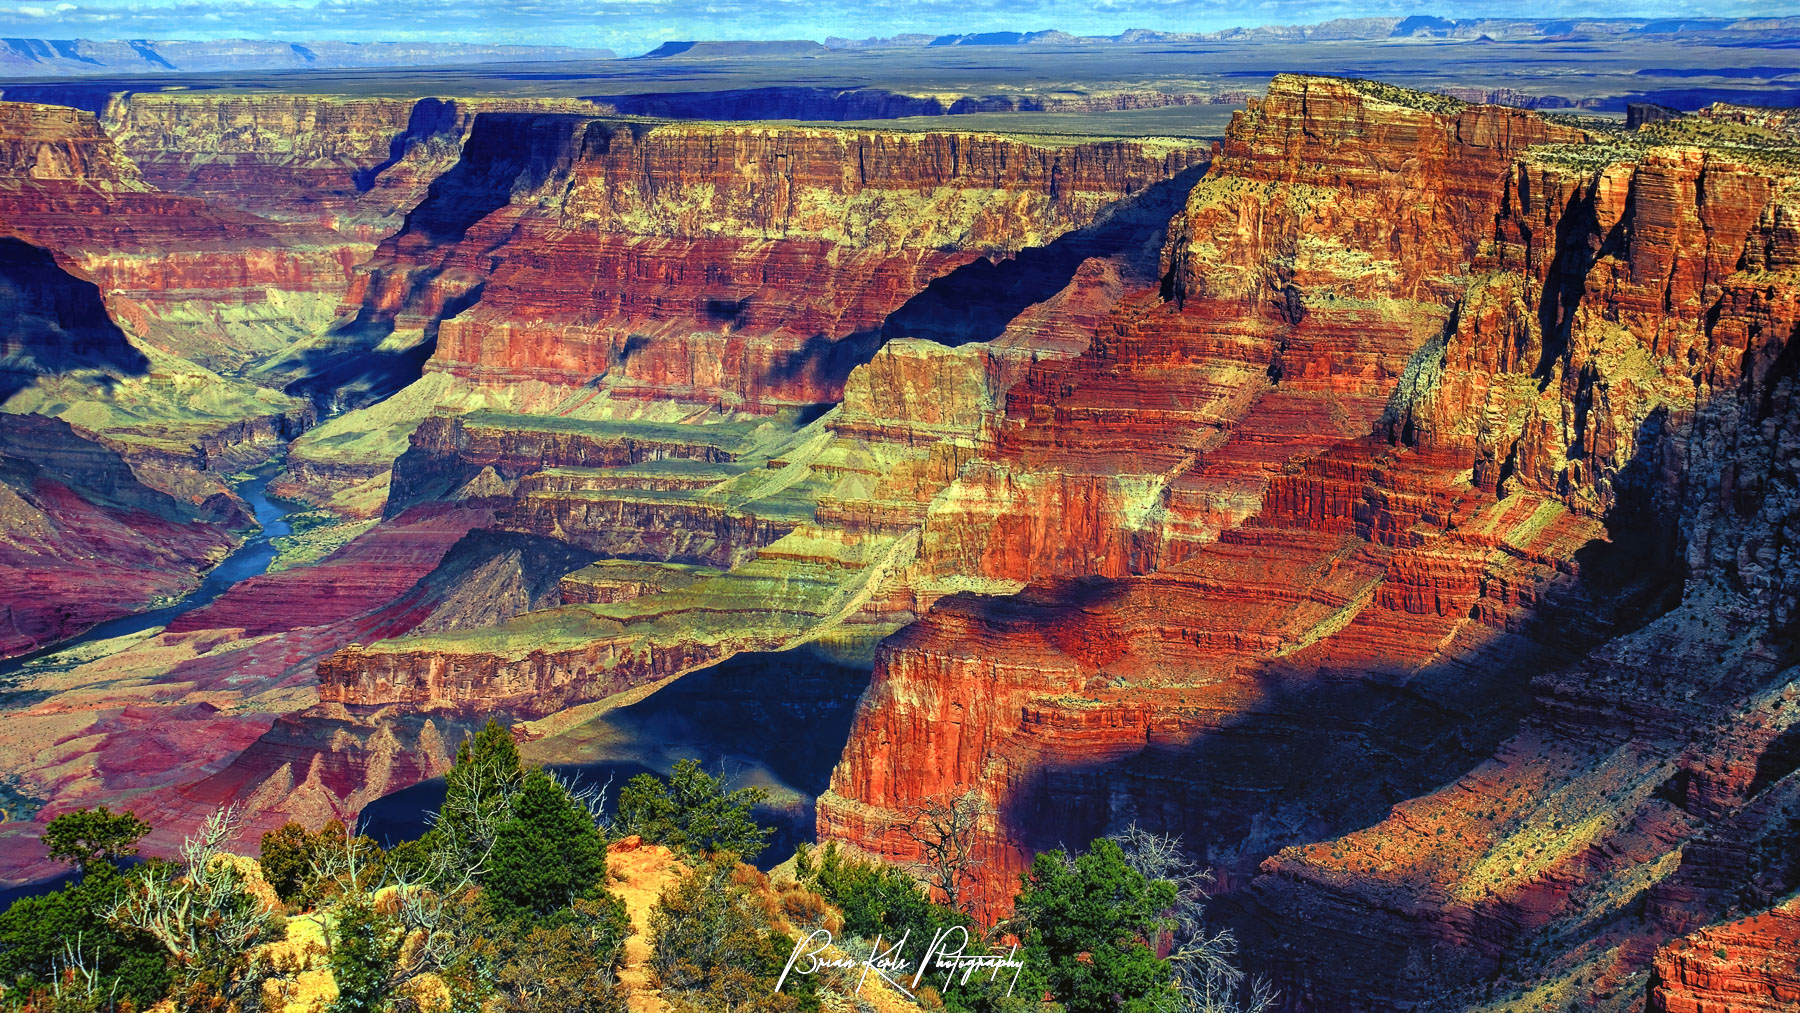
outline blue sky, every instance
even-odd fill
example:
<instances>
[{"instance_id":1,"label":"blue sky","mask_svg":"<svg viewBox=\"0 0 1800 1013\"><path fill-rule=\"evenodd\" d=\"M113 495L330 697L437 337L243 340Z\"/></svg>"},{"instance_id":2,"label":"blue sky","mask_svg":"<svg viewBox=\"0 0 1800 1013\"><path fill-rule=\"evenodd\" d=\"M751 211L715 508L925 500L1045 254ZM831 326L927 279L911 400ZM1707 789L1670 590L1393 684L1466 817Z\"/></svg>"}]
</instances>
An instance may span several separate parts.
<instances>
[{"instance_id":1,"label":"blue sky","mask_svg":"<svg viewBox=\"0 0 1800 1013\"><path fill-rule=\"evenodd\" d=\"M631 55L671 39L864 37L909 32L941 33L1056 28L1081 34L1112 34L1135 27L1169 30L1210 30L1242 25L1309 23L1344 16L1432 13L1442 16L1771 16L1792 12L1785 3L1673 0L1503 0L1431 6L1418 0L1127 0L621 0L518 0L492 3L453 0L0 0L0 37L176 39L232 38L465 41L606 46Z\"/></svg>"}]
</instances>

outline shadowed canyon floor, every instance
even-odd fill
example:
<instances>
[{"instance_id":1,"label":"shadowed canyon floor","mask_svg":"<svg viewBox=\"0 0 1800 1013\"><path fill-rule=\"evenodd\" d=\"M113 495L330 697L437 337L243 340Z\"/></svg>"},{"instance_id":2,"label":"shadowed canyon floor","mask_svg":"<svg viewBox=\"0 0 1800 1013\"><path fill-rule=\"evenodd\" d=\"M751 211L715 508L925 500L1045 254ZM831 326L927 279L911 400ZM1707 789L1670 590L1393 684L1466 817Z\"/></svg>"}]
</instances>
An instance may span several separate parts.
<instances>
[{"instance_id":1,"label":"shadowed canyon floor","mask_svg":"<svg viewBox=\"0 0 1800 1013\"><path fill-rule=\"evenodd\" d=\"M128 94L88 111L0 102L0 307L16 325L1 336L0 565L9 581L3 682L1 874L17 882L53 872L36 837L46 818L79 805L127 806L159 828L145 848L164 854L214 805L245 802L249 832L362 814L404 834L461 740L493 714L512 722L528 758L603 780L697 756L774 789L784 848L813 835L902 861L917 857L892 826L909 805L973 789L987 801L979 912L997 918L1031 853L1136 824L1182 835L1221 876L1213 908L1292 1010L1783 1009L1796 1000L1800 721L1800 123L1787 112L1721 103L1637 129L1363 81L1282 73L1235 114L1222 140L651 118L623 114L758 118L757 98L507 95L452 99L301 95L276 89ZM255 532L274 518L246 470L262 464L288 530ZM131 612L138 628L42 650ZM236 549L256 573L203 579Z\"/></svg>"}]
</instances>

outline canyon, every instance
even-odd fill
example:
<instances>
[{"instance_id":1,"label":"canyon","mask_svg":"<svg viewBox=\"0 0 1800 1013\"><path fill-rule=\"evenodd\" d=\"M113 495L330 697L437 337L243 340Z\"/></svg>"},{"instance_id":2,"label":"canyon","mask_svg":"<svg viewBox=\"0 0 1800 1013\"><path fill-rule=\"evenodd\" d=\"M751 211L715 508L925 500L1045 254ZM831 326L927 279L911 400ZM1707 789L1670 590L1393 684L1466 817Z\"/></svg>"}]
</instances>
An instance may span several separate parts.
<instances>
[{"instance_id":1,"label":"canyon","mask_svg":"<svg viewBox=\"0 0 1800 1013\"><path fill-rule=\"evenodd\" d=\"M1291 1010L1500 1009L1547 1001L1610 1010L1782 1009L1798 1000L1800 585L1800 136L1785 113L1719 104L1634 129L1359 80L1282 73L1235 115L1222 140L1041 136L842 125L648 120L715 109L723 92L646 99L130 93L99 110L0 101L0 383L0 571L7 575L1 677L7 791L32 799L31 818L0 823L12 880L52 871L35 836L45 818L85 804L125 805L156 826L145 850L165 854L214 805L244 804L249 832L344 817L445 771L462 737L500 715L539 762L575 762L635 706L703 678L768 678L779 657L847 659L838 761L801 799L817 837L908 864L918 845L896 829L913 806L972 791L985 802L975 914L1000 919L1031 854L1136 825L1179 835L1220 877L1209 911ZM256 528L233 483L255 466L303 518L271 569L159 627L45 656L32 652L184 593ZM778 98L821 118L871 111L798 91Z\"/></svg>"}]
</instances>

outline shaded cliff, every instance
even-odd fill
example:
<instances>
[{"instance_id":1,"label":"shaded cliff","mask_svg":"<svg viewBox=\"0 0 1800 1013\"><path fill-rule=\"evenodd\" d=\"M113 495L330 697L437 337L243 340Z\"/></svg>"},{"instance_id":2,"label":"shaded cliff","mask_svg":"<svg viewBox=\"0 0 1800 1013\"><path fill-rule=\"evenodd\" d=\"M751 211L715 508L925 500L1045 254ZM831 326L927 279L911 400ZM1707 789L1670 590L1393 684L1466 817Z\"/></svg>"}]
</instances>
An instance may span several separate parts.
<instances>
[{"instance_id":1,"label":"shaded cliff","mask_svg":"<svg viewBox=\"0 0 1800 1013\"><path fill-rule=\"evenodd\" d=\"M108 315L98 288L91 282L73 276L56 263L50 252L19 239L6 237L0 239L0 319L7 321L7 329L0 341L0 403L41 377L87 370L115 379L127 375L143 375L150 366L149 358L136 348Z\"/></svg>"},{"instance_id":2,"label":"shaded cliff","mask_svg":"<svg viewBox=\"0 0 1800 1013\"><path fill-rule=\"evenodd\" d=\"M636 125L602 120L496 114L480 117L460 164L436 182L400 234L384 244L350 296L358 308L354 333L417 330L436 345L431 368L494 381L533 379L576 385L604 375L613 391L750 408L837 401L845 375L884 339L883 321L930 281L984 257L996 260L1095 222L1108 204L1174 175L1204 154L1192 148L1157 149L1126 142L1043 148L981 135L886 135L789 128Z\"/></svg>"},{"instance_id":3,"label":"shaded cliff","mask_svg":"<svg viewBox=\"0 0 1800 1013\"><path fill-rule=\"evenodd\" d=\"M184 593L255 524L224 477L266 459L312 418L305 403L245 382L229 379L184 356L243 362L239 326L264 311L287 318L288 299L331 294L345 279L344 249L335 242L155 191L87 114L65 108L0 103L0 334L0 397L14 441L7 480L9 583L0 603L9 610L8 655L70 636L94 624ZM127 478L107 478L108 492L96 494L84 484L122 470ZM49 447L53 464L35 453Z\"/></svg>"},{"instance_id":4,"label":"shaded cliff","mask_svg":"<svg viewBox=\"0 0 1800 1013\"><path fill-rule=\"evenodd\" d=\"M101 123L118 147L140 167L147 182L165 191L202 197L210 203L271 218L319 224L366 242L377 242L396 231L434 178L454 167L477 113L496 110L598 112L594 104L579 100L468 98L367 98L290 94L211 94L140 92L114 96L100 114Z\"/></svg>"},{"instance_id":5,"label":"shaded cliff","mask_svg":"<svg viewBox=\"0 0 1800 1013\"><path fill-rule=\"evenodd\" d=\"M595 96L622 114L688 119L735 120L766 119L828 120L858 120L1000 112L1090 113L1196 105L1241 103L1253 95L1247 91L1197 92L1130 90L1094 92L1030 94L910 94L877 88L836 89L790 85L713 91L660 92Z\"/></svg>"},{"instance_id":6,"label":"shaded cliff","mask_svg":"<svg viewBox=\"0 0 1800 1013\"><path fill-rule=\"evenodd\" d=\"M1125 300L1082 357L1039 365L1009 392L995 458L972 463L930 510L919 554L925 566L1037 582L1017 598L953 596L880 648L874 682L820 812L820 832L905 858L907 843L884 831L893 812L921 798L979 787L998 808L989 855L994 903L1027 852L1139 821L1211 848L1232 889L1221 905L1295 1009L1455 1008L1554 981L1598 997L1641 986L1651 950L1674 927L1723 912L1722 899L1683 880L1682 844L1733 818L1751 842L1788 823L1744 807L1788 790L1784 766L1725 791L1709 787L1708 760L1777 734L1755 701L1791 680L1790 454L1794 317L1792 171L1785 160L1697 125L1681 136L1589 138L1531 115L1362 83L1283 77L1234 126L1167 246L1161 291Z\"/></svg>"},{"instance_id":7,"label":"shaded cliff","mask_svg":"<svg viewBox=\"0 0 1800 1013\"><path fill-rule=\"evenodd\" d=\"M917 537L933 498L993 439L992 418L1003 391L1037 361L1076 354L1087 332L1130 287L1155 286L1159 248L1198 171L1175 164L1172 174L1100 209L1091 222L994 261L982 257L918 285L887 318L905 323L847 372L839 406L726 411L682 397L656 397L606 376L598 383L567 387L551 374L520 380L498 370L466 378L435 370L398 398L424 387L451 413L424 419L395 467L388 511L442 499L494 505L496 527L614 557L561 576L561 606L518 615L498 624L368 643L333 654L319 666L321 704L282 726L280 745L248 750L232 767L239 784L270 784L272 806L313 807L325 795L286 787L274 771L308 739L333 771L332 804L349 813L367 796L352 776L358 764L374 763L393 786L382 750L339 744L335 730L352 721L359 742L386 722L412 727L420 711L438 721L467 722L493 710L560 723L559 709L645 689L735 654L830 641L859 653L942 595L970 585L917 568ZM883 249L907 251L913 240L899 218L866 222L820 213L803 220L812 241L865 242L870 230L886 228ZM727 206L768 238L752 248L780 248L802 225L769 215L759 189ZM910 143L893 153L881 177L891 180L934 169L920 155L964 156L959 146ZM980 231L989 249L1023 241L1003 219L978 216L917 227ZM995 158L1055 164L1044 151L994 144ZM369 425L382 416L380 407L349 414L328 428ZM460 228L449 213L415 224L420 230ZM647 228L628 203L614 228ZM954 198L934 182L925 199ZM823 261L823 269L857 254L847 250ZM1050 200L1041 189L1018 199ZM921 330L935 341L898 336Z\"/></svg>"},{"instance_id":8,"label":"shaded cliff","mask_svg":"<svg viewBox=\"0 0 1800 1013\"><path fill-rule=\"evenodd\" d=\"M159 191L144 180L142 171L101 129L94 116L62 107L0 102L0 200L8 232L53 252L61 264L94 282L105 295L110 316L135 339L212 369L236 370L314 331L308 315L328 314L345 289L349 267L366 252L337 234L268 220Z\"/></svg>"}]
</instances>

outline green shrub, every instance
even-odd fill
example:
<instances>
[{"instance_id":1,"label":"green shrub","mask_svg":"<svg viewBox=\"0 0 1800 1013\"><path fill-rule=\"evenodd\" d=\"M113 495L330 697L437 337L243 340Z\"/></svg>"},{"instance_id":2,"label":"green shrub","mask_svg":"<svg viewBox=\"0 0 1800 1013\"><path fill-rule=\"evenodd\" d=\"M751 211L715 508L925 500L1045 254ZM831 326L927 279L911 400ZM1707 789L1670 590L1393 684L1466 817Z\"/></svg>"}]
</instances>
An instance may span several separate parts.
<instances>
[{"instance_id":1,"label":"green shrub","mask_svg":"<svg viewBox=\"0 0 1800 1013\"><path fill-rule=\"evenodd\" d=\"M102 863L110 866L120 859L137 855L137 841L152 829L130 812L114 814L105 805L94 809L75 810L57 817L47 824L42 838L52 859L69 862L86 874Z\"/></svg>"},{"instance_id":2,"label":"green shrub","mask_svg":"<svg viewBox=\"0 0 1800 1013\"><path fill-rule=\"evenodd\" d=\"M545 771L535 770L528 774L510 805L511 815L499 824L482 887L497 915L503 918L541 918L568 906L578 898L599 899L605 896L606 843L591 814Z\"/></svg>"},{"instance_id":3,"label":"green shrub","mask_svg":"<svg viewBox=\"0 0 1800 1013\"><path fill-rule=\"evenodd\" d=\"M796 876L816 891L843 914L845 932L873 941L879 935L885 946L907 937L909 949L926 944L938 930L955 925L972 926L972 921L960 911L932 902L921 885L903 870L876 862L846 858L833 841L819 850L802 849L797 855Z\"/></svg>"},{"instance_id":4,"label":"green shrub","mask_svg":"<svg viewBox=\"0 0 1800 1013\"><path fill-rule=\"evenodd\" d=\"M95 873L52 893L18 899L0 915L0 985L26 991L50 985L72 946L79 944L81 956L100 971L95 989L103 994L113 992L143 1008L165 995L174 979L165 950L148 934L113 924L104 915L127 885L127 876L113 872L110 866L97 866Z\"/></svg>"},{"instance_id":5,"label":"green shrub","mask_svg":"<svg viewBox=\"0 0 1800 1013\"><path fill-rule=\"evenodd\" d=\"M1168 881L1150 880L1130 866L1117 842L1102 838L1071 861L1061 850L1039 854L1026 874L1015 905L1014 926L1022 942L1021 957L1025 964L1016 994L1032 995L1045 990L1071 1013L1152 1013L1176 1002L1170 963L1158 957L1150 943L1173 926L1163 917L1176 903L1176 887Z\"/></svg>"},{"instance_id":6,"label":"green shrub","mask_svg":"<svg viewBox=\"0 0 1800 1013\"><path fill-rule=\"evenodd\" d=\"M779 993L773 989L796 942L781 930L773 897L754 888L767 882L763 875L726 854L706 861L667 889L659 899L650 918L653 952L650 962L652 980L663 990L665 1000L677 1011L757 1010L761 1013L780 1013L816 1007L815 985L810 977L790 977Z\"/></svg>"},{"instance_id":7,"label":"green shrub","mask_svg":"<svg viewBox=\"0 0 1800 1013\"><path fill-rule=\"evenodd\" d=\"M613 935L616 926L595 931L572 921L552 927L536 926L523 936L501 934L485 943L493 963L493 977L498 1009L507 1013L558 1013L577 1009L589 1013L626 1013L629 990L616 979L616 967L623 937Z\"/></svg>"},{"instance_id":8,"label":"green shrub","mask_svg":"<svg viewBox=\"0 0 1800 1013\"><path fill-rule=\"evenodd\" d=\"M727 791L723 779L709 776L695 759L680 760L666 782L650 774L638 774L620 792L615 831L697 854L728 852L750 861L762 852L773 829L759 826L753 818L753 808L768 799L765 790L750 787Z\"/></svg>"},{"instance_id":9,"label":"green shrub","mask_svg":"<svg viewBox=\"0 0 1800 1013\"><path fill-rule=\"evenodd\" d=\"M328 1013L379 1013L386 1008L393 990L396 962L404 939L393 920L378 911L369 896L354 891L337 907L337 919L331 929L328 962L338 994L328 1008Z\"/></svg>"},{"instance_id":10,"label":"green shrub","mask_svg":"<svg viewBox=\"0 0 1800 1013\"><path fill-rule=\"evenodd\" d=\"M380 880L385 856L374 840L360 835L352 841L346 840L347 830L341 820L328 820L318 832L309 832L303 825L292 821L262 836L258 862L265 879L285 903L306 907L317 905L334 887L333 878L347 871L348 847L355 846L358 873L365 881L362 885L367 888Z\"/></svg>"}]
</instances>

